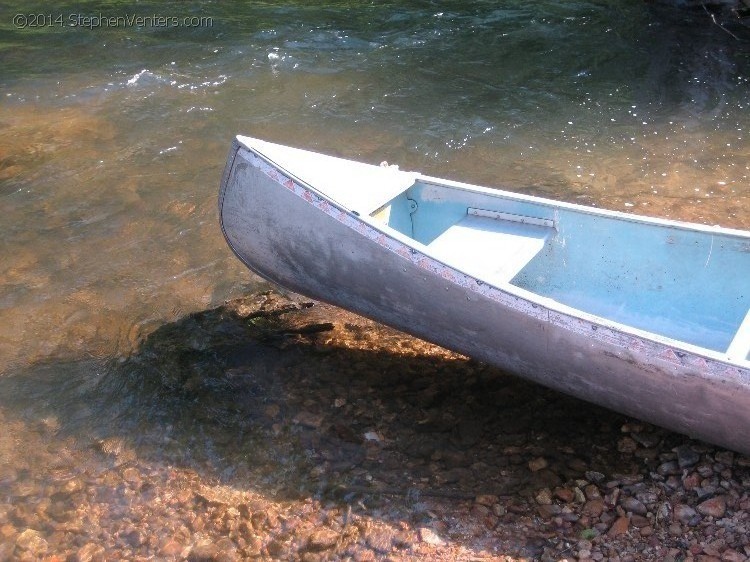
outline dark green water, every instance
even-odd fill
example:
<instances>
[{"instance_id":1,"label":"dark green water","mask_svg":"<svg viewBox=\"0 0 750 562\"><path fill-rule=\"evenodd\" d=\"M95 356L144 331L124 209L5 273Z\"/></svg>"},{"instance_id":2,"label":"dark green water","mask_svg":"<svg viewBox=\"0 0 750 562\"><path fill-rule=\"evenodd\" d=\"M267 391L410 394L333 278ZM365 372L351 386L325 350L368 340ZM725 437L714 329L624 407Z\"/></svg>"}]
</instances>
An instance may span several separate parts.
<instances>
[{"instance_id":1,"label":"dark green water","mask_svg":"<svg viewBox=\"0 0 750 562\"><path fill-rule=\"evenodd\" d=\"M128 353L137 339L160 325L217 304L259 284L228 251L217 225L216 198L219 178L232 136L239 133L371 162L386 160L426 173L616 209L749 229L750 48L710 22L705 14L674 12L633 0L583 2L455 1L443 2L137 2L39 3L3 2L0 6L0 179L2 260L0 264L0 373L25 372L57 361L81 360L81 372L63 375L85 384L106 369L104 361ZM199 18L197 26L93 25L102 17ZM18 397L1 395L0 408L11 405Z\"/></svg>"}]
</instances>

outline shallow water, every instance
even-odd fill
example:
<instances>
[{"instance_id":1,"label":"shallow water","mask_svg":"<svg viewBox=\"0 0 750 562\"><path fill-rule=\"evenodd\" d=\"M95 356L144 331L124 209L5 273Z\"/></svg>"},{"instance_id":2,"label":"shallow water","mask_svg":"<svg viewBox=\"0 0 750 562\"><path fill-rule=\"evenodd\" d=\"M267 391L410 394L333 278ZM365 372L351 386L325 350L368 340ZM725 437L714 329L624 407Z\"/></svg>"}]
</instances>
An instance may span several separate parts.
<instances>
[{"instance_id":1,"label":"shallow water","mask_svg":"<svg viewBox=\"0 0 750 562\"><path fill-rule=\"evenodd\" d=\"M0 398L0 412L27 420L44 411L34 401L59 401L59 425L88 424L94 434L107 425L114 411L85 409L85 396L151 333L164 325L262 286L230 253L219 232L216 209L218 183L232 136L239 133L375 163L385 160L435 175L614 209L739 228L750 228L750 86L750 52L747 45L706 20L705 14L684 14L632 2L597 1L583 2L437 2L233 4L177 2L137 4L137 11L121 2L58 5L52 12L42 4L6 3L0 11L0 180L2 260L0 267L0 374L14 379ZM12 15L37 13L124 16L131 14L212 18L196 28L13 26ZM102 392L129 392L104 385ZM23 424L13 430L23 439ZM14 464L7 455L0 464Z\"/></svg>"}]
</instances>

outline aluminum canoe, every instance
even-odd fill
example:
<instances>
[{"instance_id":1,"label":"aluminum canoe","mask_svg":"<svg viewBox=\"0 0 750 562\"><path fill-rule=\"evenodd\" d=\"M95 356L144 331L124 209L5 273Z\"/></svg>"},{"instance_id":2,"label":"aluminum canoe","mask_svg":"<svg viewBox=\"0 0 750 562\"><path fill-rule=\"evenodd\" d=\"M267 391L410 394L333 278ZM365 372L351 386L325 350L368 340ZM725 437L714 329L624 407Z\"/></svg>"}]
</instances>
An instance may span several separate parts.
<instances>
[{"instance_id":1,"label":"aluminum canoe","mask_svg":"<svg viewBox=\"0 0 750 562\"><path fill-rule=\"evenodd\" d=\"M645 217L565 203L336 158L239 135L233 142L221 183L219 202L221 228L231 249L253 272L287 289L341 307L571 395L687 435L750 454L750 232Z\"/></svg>"}]
</instances>

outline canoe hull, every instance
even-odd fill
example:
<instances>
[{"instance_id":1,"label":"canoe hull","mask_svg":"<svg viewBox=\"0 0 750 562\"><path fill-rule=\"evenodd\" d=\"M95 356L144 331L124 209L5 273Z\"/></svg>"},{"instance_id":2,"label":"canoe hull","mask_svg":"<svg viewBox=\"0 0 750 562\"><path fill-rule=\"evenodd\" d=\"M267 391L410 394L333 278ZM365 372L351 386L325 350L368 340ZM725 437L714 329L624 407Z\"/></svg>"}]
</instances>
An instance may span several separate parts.
<instances>
[{"instance_id":1,"label":"canoe hull","mask_svg":"<svg viewBox=\"0 0 750 562\"><path fill-rule=\"evenodd\" d=\"M320 197L314 191L247 148L235 142L221 183L220 218L226 240L239 258L254 272L290 290L352 311L554 389L673 430L750 454L750 373L747 369L690 353L657 342L645 340L559 312L469 278L416 252Z\"/></svg>"}]
</instances>

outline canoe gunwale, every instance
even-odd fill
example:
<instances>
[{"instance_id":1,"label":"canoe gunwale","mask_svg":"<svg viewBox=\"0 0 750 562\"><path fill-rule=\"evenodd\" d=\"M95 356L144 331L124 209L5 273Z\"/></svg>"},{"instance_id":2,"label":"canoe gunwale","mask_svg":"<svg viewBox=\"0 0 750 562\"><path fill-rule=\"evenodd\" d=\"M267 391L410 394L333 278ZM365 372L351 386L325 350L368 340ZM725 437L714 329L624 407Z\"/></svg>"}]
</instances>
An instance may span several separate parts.
<instances>
[{"instance_id":1,"label":"canoe gunwale","mask_svg":"<svg viewBox=\"0 0 750 562\"><path fill-rule=\"evenodd\" d=\"M535 317L539 320L600 341L614 344L625 352L635 349L677 366L693 365L701 372L719 378L740 380L750 376L750 361L729 357L725 354L613 321L566 305L509 283L489 283L464 272L432 255L428 247L368 216L362 216L348 209L251 146L236 139L232 146L222 182L220 202L220 217L224 193L238 157L248 155L256 158L270 168L262 171L280 186L293 191L314 207L389 250L419 265L422 269L471 291L485 294L495 301ZM425 181L440 187L446 186L475 192L479 191L502 197L507 196L539 203L538 198L475 186L419 175L416 181ZM628 215L623 213L593 209L592 214L603 214L637 222L654 223L660 225L685 227L685 223ZM252 271L286 288L285 283L268 272L258 271L232 244L222 221L222 231L234 253ZM551 200L540 200L552 206L562 206L576 210L582 209L580 205L559 203ZM743 238L750 238L750 234L742 231L727 231ZM714 227L705 227L708 233L720 232Z\"/></svg>"}]
</instances>

